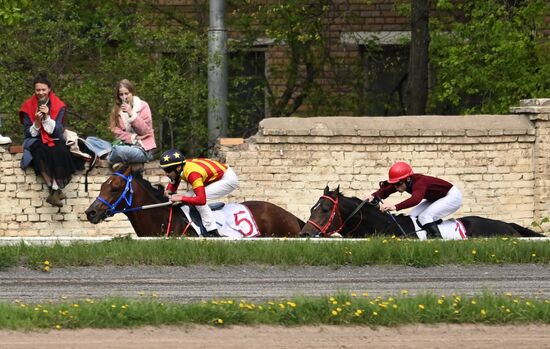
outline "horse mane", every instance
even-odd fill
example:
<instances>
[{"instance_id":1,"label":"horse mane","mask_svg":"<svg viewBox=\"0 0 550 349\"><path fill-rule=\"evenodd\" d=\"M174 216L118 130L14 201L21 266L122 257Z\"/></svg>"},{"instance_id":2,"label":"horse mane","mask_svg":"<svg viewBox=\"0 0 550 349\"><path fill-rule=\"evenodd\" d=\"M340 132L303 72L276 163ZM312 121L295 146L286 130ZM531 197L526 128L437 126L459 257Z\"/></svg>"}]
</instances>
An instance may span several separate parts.
<instances>
[{"instance_id":1,"label":"horse mane","mask_svg":"<svg viewBox=\"0 0 550 349\"><path fill-rule=\"evenodd\" d=\"M164 194L164 186L160 184L154 186L147 180L143 178L144 169L142 165L135 166L132 164L125 164L116 172L123 173L129 168L131 169L131 173L134 178L141 184L143 188L151 194L157 199L161 202L167 202L168 198Z\"/></svg>"},{"instance_id":2,"label":"horse mane","mask_svg":"<svg viewBox=\"0 0 550 349\"><path fill-rule=\"evenodd\" d=\"M142 172L139 173L135 172L137 173L133 173L135 179L141 184L144 189L150 193L157 199L162 202L167 202L168 198L164 195L164 186L160 184L155 185L155 186L151 184L148 180L144 179L142 175Z\"/></svg>"}]
</instances>

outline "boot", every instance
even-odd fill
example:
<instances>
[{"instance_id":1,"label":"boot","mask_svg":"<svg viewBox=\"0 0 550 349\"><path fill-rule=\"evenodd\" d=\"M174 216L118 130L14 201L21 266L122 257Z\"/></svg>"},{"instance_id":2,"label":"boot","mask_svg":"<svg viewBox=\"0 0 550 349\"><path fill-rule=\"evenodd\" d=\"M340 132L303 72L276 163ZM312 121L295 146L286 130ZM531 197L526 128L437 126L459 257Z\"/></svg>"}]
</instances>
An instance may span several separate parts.
<instances>
[{"instance_id":1,"label":"boot","mask_svg":"<svg viewBox=\"0 0 550 349\"><path fill-rule=\"evenodd\" d=\"M66 199L66 194L60 189L58 189L59 198L62 200Z\"/></svg>"},{"instance_id":2,"label":"boot","mask_svg":"<svg viewBox=\"0 0 550 349\"><path fill-rule=\"evenodd\" d=\"M221 237L221 236L218 231L219 230L215 229L210 231L209 231L204 234L203 233L203 237Z\"/></svg>"},{"instance_id":3,"label":"boot","mask_svg":"<svg viewBox=\"0 0 550 349\"><path fill-rule=\"evenodd\" d=\"M50 194L46 200L46 202L47 202L52 205L58 207L63 207L63 204L60 198L59 199L59 194L58 190L52 190L51 189Z\"/></svg>"},{"instance_id":4,"label":"boot","mask_svg":"<svg viewBox=\"0 0 550 349\"><path fill-rule=\"evenodd\" d=\"M432 222L424 225L423 228L427 233L429 239L430 238L440 238L442 237L440 231L438 227L438 221L434 222Z\"/></svg>"}]
</instances>

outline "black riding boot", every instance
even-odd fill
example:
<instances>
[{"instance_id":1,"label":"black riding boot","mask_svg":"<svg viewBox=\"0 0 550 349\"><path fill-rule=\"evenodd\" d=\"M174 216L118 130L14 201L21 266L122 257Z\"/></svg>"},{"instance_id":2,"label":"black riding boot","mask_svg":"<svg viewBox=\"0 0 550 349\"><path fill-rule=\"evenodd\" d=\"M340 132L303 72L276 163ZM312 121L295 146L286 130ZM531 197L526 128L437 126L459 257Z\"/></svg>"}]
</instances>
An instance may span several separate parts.
<instances>
[{"instance_id":1,"label":"black riding boot","mask_svg":"<svg viewBox=\"0 0 550 349\"><path fill-rule=\"evenodd\" d=\"M438 226L439 221L435 221L437 222L432 222L424 225L423 228L427 233L428 238L440 238L442 237L439 229Z\"/></svg>"},{"instance_id":2,"label":"black riding boot","mask_svg":"<svg viewBox=\"0 0 550 349\"><path fill-rule=\"evenodd\" d=\"M221 236L218 231L219 230L216 229L209 231L202 235L205 237L221 237Z\"/></svg>"}]
</instances>

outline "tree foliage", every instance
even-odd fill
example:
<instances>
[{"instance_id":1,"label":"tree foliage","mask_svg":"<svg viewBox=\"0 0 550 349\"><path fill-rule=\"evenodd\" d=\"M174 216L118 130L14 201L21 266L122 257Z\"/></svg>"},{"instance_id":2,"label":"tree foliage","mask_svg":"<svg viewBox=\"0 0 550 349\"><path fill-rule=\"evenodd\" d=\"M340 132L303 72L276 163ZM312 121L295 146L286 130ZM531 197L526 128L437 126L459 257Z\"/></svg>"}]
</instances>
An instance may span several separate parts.
<instances>
[{"instance_id":1,"label":"tree foliage","mask_svg":"<svg viewBox=\"0 0 550 349\"><path fill-rule=\"evenodd\" d=\"M440 16L432 21L431 61L435 69L437 81L431 95L431 110L442 110L449 113L507 113L510 106L516 105L520 99L542 97L550 95L550 63L548 59L550 52L548 37L544 38L543 29L548 29L548 24L543 21L549 10L546 0L509 1L494 0L480 1L456 1L439 0L436 7L447 16Z\"/></svg>"},{"instance_id":2,"label":"tree foliage","mask_svg":"<svg viewBox=\"0 0 550 349\"><path fill-rule=\"evenodd\" d=\"M108 116L116 93L115 86L120 79L127 78L136 84L137 94L149 103L152 110L159 148L179 147L186 151L201 153L206 142L206 101L207 97L206 76L206 34L196 28L182 30L182 25L167 17L145 2L109 0L105 1L93 0L78 2L66 0L54 0L46 2L36 0L23 10L20 20L9 26L0 26L0 96L0 109L4 117L4 126L16 141L21 139L23 133L16 114L22 102L33 93L32 79L39 72L46 72L54 83L54 90L68 105L68 127L76 130L83 136L96 135L111 141L112 135L108 128Z\"/></svg>"}]
</instances>

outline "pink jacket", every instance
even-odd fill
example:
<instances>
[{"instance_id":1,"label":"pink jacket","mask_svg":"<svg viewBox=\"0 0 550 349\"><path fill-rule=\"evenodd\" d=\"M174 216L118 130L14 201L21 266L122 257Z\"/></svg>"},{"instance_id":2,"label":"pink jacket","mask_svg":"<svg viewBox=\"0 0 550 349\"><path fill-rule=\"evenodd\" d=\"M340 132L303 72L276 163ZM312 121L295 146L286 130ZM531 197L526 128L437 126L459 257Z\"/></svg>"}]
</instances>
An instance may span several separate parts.
<instances>
[{"instance_id":1,"label":"pink jacket","mask_svg":"<svg viewBox=\"0 0 550 349\"><path fill-rule=\"evenodd\" d=\"M118 122L118 126L111 129L116 138L127 144L139 144L147 151L156 148L156 144L154 134L151 111L149 105L144 101L135 96L134 97L134 104L131 116L125 120L129 123L125 123L124 118L120 117Z\"/></svg>"}]
</instances>

